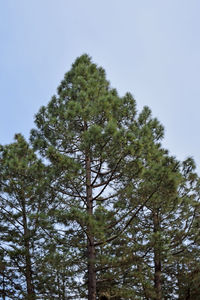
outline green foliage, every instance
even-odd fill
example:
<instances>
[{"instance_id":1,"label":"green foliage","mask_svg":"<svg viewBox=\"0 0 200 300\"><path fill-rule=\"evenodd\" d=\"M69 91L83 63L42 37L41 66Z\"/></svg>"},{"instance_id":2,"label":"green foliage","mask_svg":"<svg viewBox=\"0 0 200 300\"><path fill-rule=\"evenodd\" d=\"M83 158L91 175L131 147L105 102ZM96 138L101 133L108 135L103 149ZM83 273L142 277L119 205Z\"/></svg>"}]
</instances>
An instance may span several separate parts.
<instances>
[{"instance_id":1,"label":"green foliage","mask_svg":"<svg viewBox=\"0 0 200 300\"><path fill-rule=\"evenodd\" d=\"M90 57L85 54L76 59L70 71L66 73L54 96L47 106L42 106L35 118L36 128L32 130L30 139L33 149L20 134L15 136L15 142L0 148L0 193L1 204L0 225L1 231L0 235L2 255L0 263L0 275L1 293L11 299L108 299L113 300L136 299L198 299L199 286L199 194L200 181L195 171L194 161L190 158L181 163L162 148L161 141L164 135L164 129L157 119L152 117L151 111L147 106L138 114L135 100L129 92L120 97L115 89L111 88L104 70L93 63ZM5 281L9 289L5 288Z\"/></svg>"}]
</instances>

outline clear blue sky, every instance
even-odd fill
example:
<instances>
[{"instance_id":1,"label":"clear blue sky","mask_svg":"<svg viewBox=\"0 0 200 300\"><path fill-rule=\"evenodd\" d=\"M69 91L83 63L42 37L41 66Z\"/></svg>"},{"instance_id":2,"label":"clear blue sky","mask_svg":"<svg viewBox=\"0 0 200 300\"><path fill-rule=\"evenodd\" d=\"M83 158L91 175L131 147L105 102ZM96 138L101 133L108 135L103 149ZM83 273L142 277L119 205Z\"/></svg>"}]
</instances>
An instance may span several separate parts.
<instances>
[{"instance_id":1,"label":"clear blue sky","mask_svg":"<svg viewBox=\"0 0 200 300\"><path fill-rule=\"evenodd\" d=\"M1 99L0 122L0 144L12 142L14 134L20 132L28 139L30 130L33 126L34 115L41 105L45 105L54 93L65 72L69 70L72 63L76 57L84 53L91 55L94 61L105 68L112 86L116 88L121 95L130 90L136 99L139 111L146 104L152 109L153 115L157 117L165 127L165 135L164 146L181 160L188 156L193 156L198 165L200 165L200 141L199 137L200 89L200 0L139 0L70 0L0 0L0 95Z\"/></svg>"}]
</instances>

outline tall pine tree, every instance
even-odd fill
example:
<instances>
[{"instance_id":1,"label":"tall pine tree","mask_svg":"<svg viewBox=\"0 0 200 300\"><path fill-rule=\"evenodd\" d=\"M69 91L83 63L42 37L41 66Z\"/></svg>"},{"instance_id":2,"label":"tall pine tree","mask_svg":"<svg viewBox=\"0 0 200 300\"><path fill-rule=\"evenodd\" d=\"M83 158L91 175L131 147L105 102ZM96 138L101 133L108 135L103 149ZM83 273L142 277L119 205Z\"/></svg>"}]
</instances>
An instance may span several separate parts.
<instances>
[{"instance_id":1,"label":"tall pine tree","mask_svg":"<svg viewBox=\"0 0 200 300\"><path fill-rule=\"evenodd\" d=\"M29 300L36 299L37 283L36 260L43 237L40 223L42 216L46 212L50 196L46 192L46 168L38 158L25 140L22 135L18 134L15 137L15 142L9 145L1 146L0 153L0 166L1 170L0 177L0 206L1 210L0 219L1 234L0 232L1 248L4 258L1 263L2 267L2 280L8 282L9 290L13 290L12 299L27 299ZM7 297L10 297L10 293L3 290Z\"/></svg>"},{"instance_id":2,"label":"tall pine tree","mask_svg":"<svg viewBox=\"0 0 200 300\"><path fill-rule=\"evenodd\" d=\"M126 229L135 217L136 209L132 209L129 213L121 214L115 203L126 201L123 195L129 189L130 181L125 180L127 165L131 172L132 178L139 178L144 167L142 150L145 146L140 139L140 131L145 129L147 133L146 139L156 136L160 138L163 134L163 129L156 119L148 119L149 126L143 126L149 117L149 111L147 107L138 117L136 113L135 101L129 92L123 97L119 97L116 90L111 88L109 83L106 79L104 70L93 63L88 55L83 55L76 60L71 69L65 76L58 89L58 95L53 97L47 106L41 108L35 119L37 129L32 130L31 139L34 146L50 163L57 177L53 187L59 194L62 199L56 213L59 221L65 226L66 240L70 236L66 233L73 232L70 246L77 250L77 255L83 258L79 260L80 268L83 260L82 270L84 275L84 266L86 262L87 272L86 280L89 300L94 300L97 296L97 282L96 278L97 266L102 245L106 245L120 236ZM80 243L79 239L79 233L84 235ZM138 202L139 211L144 205ZM104 219L99 218L104 210ZM79 244L79 248L75 247Z\"/></svg>"}]
</instances>

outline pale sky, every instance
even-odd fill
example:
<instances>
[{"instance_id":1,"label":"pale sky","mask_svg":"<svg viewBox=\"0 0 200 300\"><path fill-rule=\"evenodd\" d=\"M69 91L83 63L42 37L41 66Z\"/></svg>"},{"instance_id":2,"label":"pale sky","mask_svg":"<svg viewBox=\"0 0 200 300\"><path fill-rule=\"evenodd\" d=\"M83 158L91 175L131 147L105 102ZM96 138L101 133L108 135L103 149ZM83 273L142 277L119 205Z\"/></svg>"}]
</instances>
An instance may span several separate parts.
<instances>
[{"instance_id":1,"label":"pale sky","mask_svg":"<svg viewBox=\"0 0 200 300\"><path fill-rule=\"evenodd\" d=\"M163 144L174 155L181 159L192 156L200 168L200 154L199 123L200 99L200 0L194 0L70 0L0 0L0 90L1 94L0 129L0 144L12 143L14 134L20 132L28 139L30 130L34 127L33 120L41 105L47 104L62 79L65 72L69 70L74 60L83 53L87 53L92 57L94 62L103 67L112 86L117 89L121 96L128 91L134 95L139 111L145 104L150 107L154 116L158 118L165 128L165 138Z\"/></svg>"}]
</instances>

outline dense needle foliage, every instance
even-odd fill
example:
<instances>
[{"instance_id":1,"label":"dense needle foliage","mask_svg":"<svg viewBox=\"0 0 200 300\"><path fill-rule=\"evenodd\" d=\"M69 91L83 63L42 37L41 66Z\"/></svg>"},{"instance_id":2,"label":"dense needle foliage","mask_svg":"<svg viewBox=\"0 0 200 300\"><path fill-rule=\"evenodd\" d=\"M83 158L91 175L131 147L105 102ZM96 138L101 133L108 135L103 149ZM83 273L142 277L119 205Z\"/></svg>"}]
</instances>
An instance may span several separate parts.
<instances>
[{"instance_id":1,"label":"dense needle foliage","mask_svg":"<svg viewBox=\"0 0 200 300\"><path fill-rule=\"evenodd\" d=\"M47 106L42 106L35 118L36 128L31 131L30 144L19 134L15 136L15 142L9 145L1 146L0 153L1 172L0 177L0 240L0 294L3 299L85 299L94 300L157 299L196 299L200 298L199 225L199 179L195 171L194 161L190 158L182 162L171 156L161 145L164 129L157 119L152 117L150 109L146 107L138 114L135 100L129 92L122 98L110 85L102 68L93 63L89 55L83 55L74 62L70 71L66 73L57 91Z\"/></svg>"}]
</instances>

